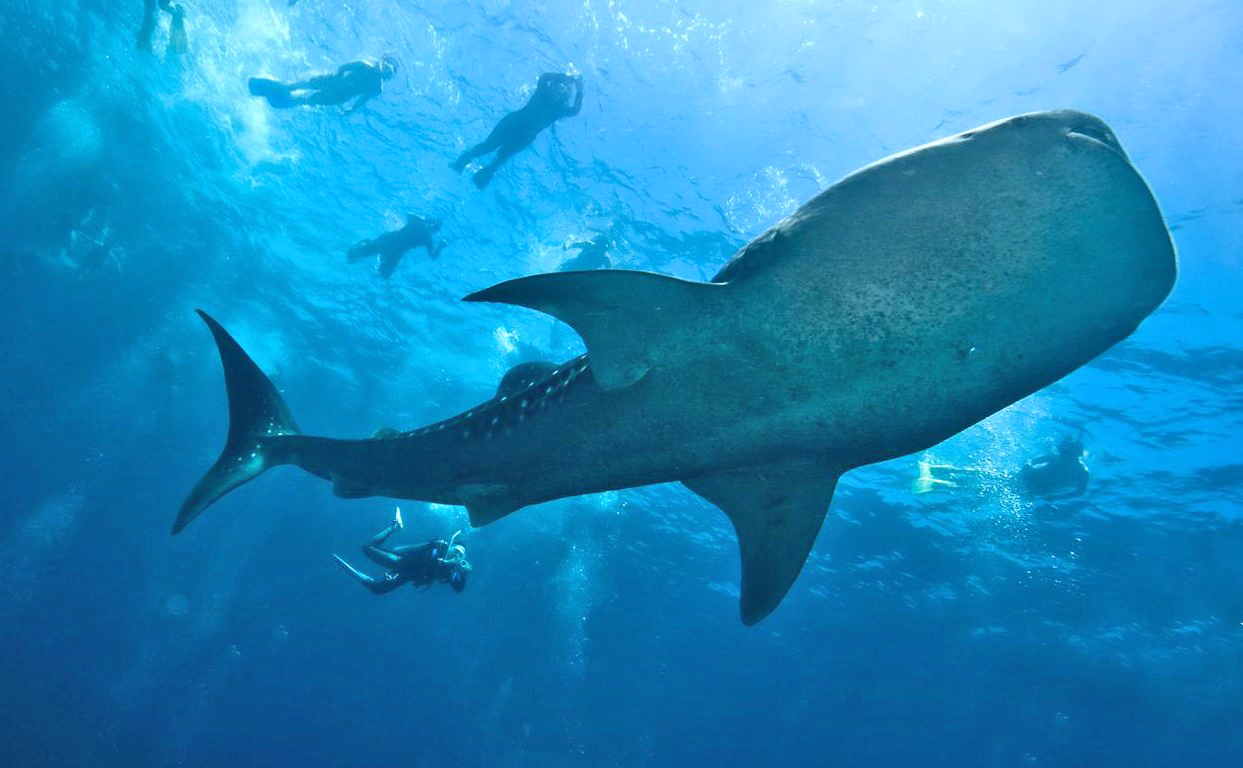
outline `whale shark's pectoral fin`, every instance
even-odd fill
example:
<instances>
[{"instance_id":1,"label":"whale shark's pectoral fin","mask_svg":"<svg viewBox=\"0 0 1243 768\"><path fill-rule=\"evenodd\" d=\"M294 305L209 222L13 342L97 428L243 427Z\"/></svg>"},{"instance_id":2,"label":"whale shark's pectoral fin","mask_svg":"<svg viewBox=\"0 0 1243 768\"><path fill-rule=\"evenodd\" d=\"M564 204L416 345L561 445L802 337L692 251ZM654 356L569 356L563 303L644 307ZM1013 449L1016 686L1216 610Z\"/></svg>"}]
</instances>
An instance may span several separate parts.
<instances>
[{"instance_id":1,"label":"whale shark's pectoral fin","mask_svg":"<svg viewBox=\"0 0 1243 768\"><path fill-rule=\"evenodd\" d=\"M370 497L376 495L374 491L366 486L340 477L332 477L332 491L335 497L346 499L354 499Z\"/></svg>"},{"instance_id":2,"label":"whale shark's pectoral fin","mask_svg":"<svg viewBox=\"0 0 1243 768\"><path fill-rule=\"evenodd\" d=\"M711 315L707 305L725 287L720 284L694 282L647 272L620 270L596 270L592 271L540 274L503 282L465 297L465 301L506 303L535 309L551 315L573 327L586 344L593 375L598 385L607 391L623 388L641 380L653 366L653 355L676 328L684 327L688 321Z\"/></svg>"},{"instance_id":3,"label":"whale shark's pectoral fin","mask_svg":"<svg viewBox=\"0 0 1243 768\"><path fill-rule=\"evenodd\" d=\"M491 498L481 497L467 503L466 507L471 527L481 527L508 515L517 510L520 506L501 498Z\"/></svg>"},{"instance_id":4,"label":"whale shark's pectoral fin","mask_svg":"<svg viewBox=\"0 0 1243 768\"><path fill-rule=\"evenodd\" d=\"M682 481L687 488L722 509L734 525L741 552L741 617L744 624L753 625L771 613L780 603L800 573L826 515L840 472L816 460L795 458L781 462L708 474Z\"/></svg>"}]
</instances>

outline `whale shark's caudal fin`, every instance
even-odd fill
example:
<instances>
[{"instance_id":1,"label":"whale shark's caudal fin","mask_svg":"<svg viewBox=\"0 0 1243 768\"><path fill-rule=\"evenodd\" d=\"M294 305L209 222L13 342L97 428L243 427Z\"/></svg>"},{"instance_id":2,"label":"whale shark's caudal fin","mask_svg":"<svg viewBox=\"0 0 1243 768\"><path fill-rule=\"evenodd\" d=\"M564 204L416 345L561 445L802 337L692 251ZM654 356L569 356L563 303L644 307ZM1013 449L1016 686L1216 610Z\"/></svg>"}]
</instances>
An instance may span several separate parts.
<instances>
[{"instance_id":1,"label":"whale shark's caudal fin","mask_svg":"<svg viewBox=\"0 0 1243 768\"><path fill-rule=\"evenodd\" d=\"M573 327L586 344L594 377L598 385L605 390L622 389L642 379L652 367L653 358L662 343L668 343L677 329L684 329L692 336L698 336L704 319L714 316L709 303L720 297L725 285L694 282L648 272L621 270L595 270L591 271L541 274L510 280L466 296L465 301L506 303L531 308L551 315Z\"/></svg>"},{"instance_id":2,"label":"whale shark's caudal fin","mask_svg":"<svg viewBox=\"0 0 1243 768\"><path fill-rule=\"evenodd\" d=\"M298 429L283 399L272 383L227 331L212 317L198 309L199 314L213 334L221 358L225 379L229 411L229 427L225 446L219 458L192 490L182 505L172 528L172 534L177 534L205 509L228 492L254 478L273 465L267 453L267 445L274 436L299 434Z\"/></svg>"},{"instance_id":3,"label":"whale shark's caudal fin","mask_svg":"<svg viewBox=\"0 0 1243 768\"><path fill-rule=\"evenodd\" d=\"M748 626L755 624L771 613L780 603L800 573L826 515L841 470L827 467L822 462L801 458L792 458L766 465L717 472L681 481L686 487L723 510L734 525L741 553L741 620Z\"/></svg>"}]
</instances>

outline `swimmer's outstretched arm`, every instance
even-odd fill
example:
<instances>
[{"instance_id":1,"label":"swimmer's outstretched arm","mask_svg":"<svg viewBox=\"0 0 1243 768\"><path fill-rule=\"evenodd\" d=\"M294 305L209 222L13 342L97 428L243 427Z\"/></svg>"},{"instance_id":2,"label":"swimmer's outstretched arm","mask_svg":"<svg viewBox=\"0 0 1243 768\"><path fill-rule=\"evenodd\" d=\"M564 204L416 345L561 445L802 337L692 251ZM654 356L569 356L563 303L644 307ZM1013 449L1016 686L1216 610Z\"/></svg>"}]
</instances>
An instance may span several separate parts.
<instances>
[{"instance_id":1,"label":"swimmer's outstretched arm","mask_svg":"<svg viewBox=\"0 0 1243 768\"><path fill-rule=\"evenodd\" d=\"M345 110L345 115L351 115L363 108L365 105L375 94L366 94L357 97L353 104L349 108Z\"/></svg>"},{"instance_id":2,"label":"swimmer's outstretched arm","mask_svg":"<svg viewBox=\"0 0 1243 768\"><path fill-rule=\"evenodd\" d=\"M579 114L582 105L584 92L583 89L583 79L581 75L577 75L572 78L576 88L576 97L573 105L566 114L567 117Z\"/></svg>"}]
</instances>

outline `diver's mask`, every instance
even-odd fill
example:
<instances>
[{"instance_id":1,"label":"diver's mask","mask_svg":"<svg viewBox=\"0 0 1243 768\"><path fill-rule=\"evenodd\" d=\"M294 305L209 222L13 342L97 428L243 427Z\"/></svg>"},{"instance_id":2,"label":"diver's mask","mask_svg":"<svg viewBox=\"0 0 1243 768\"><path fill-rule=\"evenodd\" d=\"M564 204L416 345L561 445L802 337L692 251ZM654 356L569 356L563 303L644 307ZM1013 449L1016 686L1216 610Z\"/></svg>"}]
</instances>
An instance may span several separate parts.
<instances>
[{"instance_id":1,"label":"diver's mask","mask_svg":"<svg viewBox=\"0 0 1243 768\"><path fill-rule=\"evenodd\" d=\"M466 551L464 545L455 543L461 534L461 530L454 534L449 543L446 554L442 558L443 562L451 566L456 570L466 573L472 571L472 566L466 559L465 555Z\"/></svg>"},{"instance_id":2,"label":"diver's mask","mask_svg":"<svg viewBox=\"0 0 1243 768\"><path fill-rule=\"evenodd\" d=\"M442 558L444 562L461 571L468 572L472 570L471 564L466 560L465 553L465 548L461 545L455 545L450 547L446 555Z\"/></svg>"}]
</instances>

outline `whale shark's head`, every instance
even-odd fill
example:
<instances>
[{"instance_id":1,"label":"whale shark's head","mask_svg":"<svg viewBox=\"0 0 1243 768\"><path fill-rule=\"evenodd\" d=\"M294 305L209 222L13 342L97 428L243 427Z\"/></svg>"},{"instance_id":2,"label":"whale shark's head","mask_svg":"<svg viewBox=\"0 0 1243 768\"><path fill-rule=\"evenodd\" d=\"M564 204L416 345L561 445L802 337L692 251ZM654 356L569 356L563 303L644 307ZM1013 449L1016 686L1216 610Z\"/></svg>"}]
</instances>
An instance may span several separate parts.
<instances>
[{"instance_id":1,"label":"whale shark's head","mask_svg":"<svg viewBox=\"0 0 1243 768\"><path fill-rule=\"evenodd\" d=\"M1053 145L1065 145L1079 149L1102 150L1111 152L1126 160L1126 154L1110 127L1102 120L1094 115L1074 110L1054 110L1014 116L947 138L945 142L978 140L982 142L1019 139L1029 147L1043 142Z\"/></svg>"}]
</instances>

